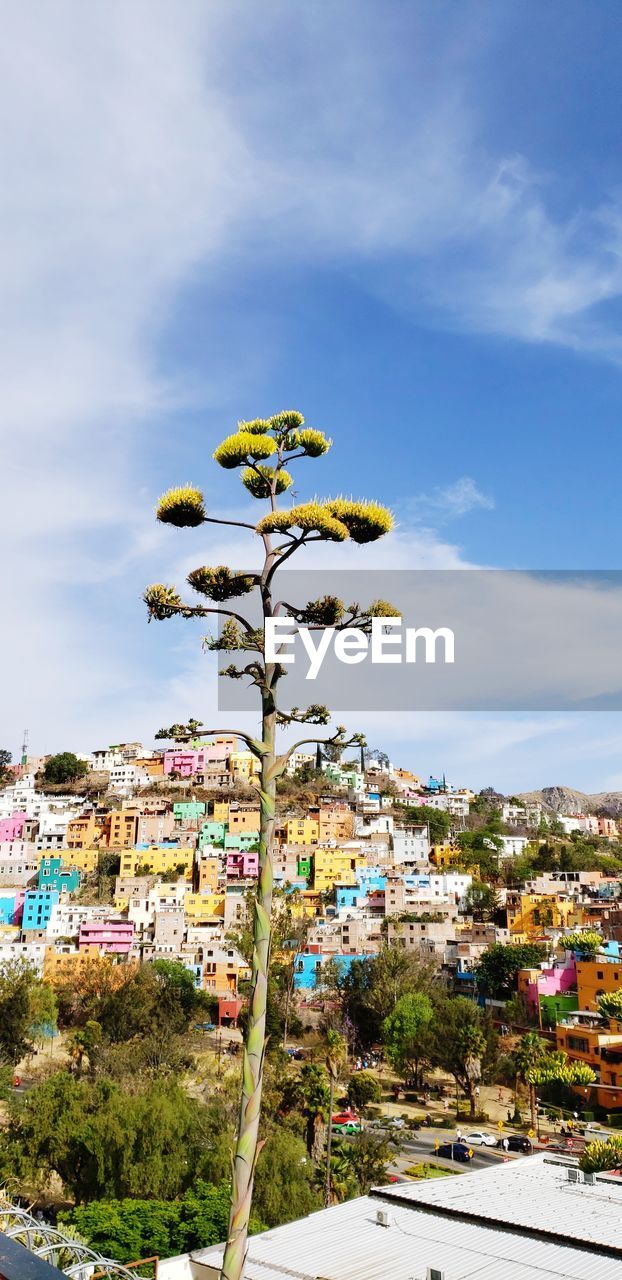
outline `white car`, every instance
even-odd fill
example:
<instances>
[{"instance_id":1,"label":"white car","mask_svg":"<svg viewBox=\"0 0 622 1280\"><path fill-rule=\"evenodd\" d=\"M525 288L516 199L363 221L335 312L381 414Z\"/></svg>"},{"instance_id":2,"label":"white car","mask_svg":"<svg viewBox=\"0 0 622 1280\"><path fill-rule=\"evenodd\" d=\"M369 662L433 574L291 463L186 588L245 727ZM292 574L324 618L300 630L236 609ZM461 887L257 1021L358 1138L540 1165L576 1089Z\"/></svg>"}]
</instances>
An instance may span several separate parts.
<instances>
[{"instance_id":1,"label":"white car","mask_svg":"<svg viewBox=\"0 0 622 1280\"><path fill-rule=\"evenodd\" d=\"M496 1147L497 1143L497 1137L483 1130L481 1131L474 1131L466 1135L463 1141L469 1145L474 1146L478 1145L481 1146Z\"/></svg>"}]
</instances>

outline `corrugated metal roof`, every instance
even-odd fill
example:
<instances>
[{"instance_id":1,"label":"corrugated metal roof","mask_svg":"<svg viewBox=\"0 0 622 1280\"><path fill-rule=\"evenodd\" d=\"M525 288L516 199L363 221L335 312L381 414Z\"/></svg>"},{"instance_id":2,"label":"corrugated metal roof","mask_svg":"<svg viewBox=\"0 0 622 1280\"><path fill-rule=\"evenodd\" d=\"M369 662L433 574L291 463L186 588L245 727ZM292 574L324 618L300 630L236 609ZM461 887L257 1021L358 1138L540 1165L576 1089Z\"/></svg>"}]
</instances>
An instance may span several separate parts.
<instances>
[{"instance_id":1,"label":"corrugated metal roof","mask_svg":"<svg viewBox=\"0 0 622 1280\"><path fill-rule=\"evenodd\" d=\"M555 1163L542 1154L476 1172L460 1178L408 1183L382 1188L382 1197L398 1196L411 1202L459 1215L463 1214L530 1230L539 1229L591 1245L622 1249L620 1218L622 1211L622 1185L598 1180L593 1186L569 1183L566 1165Z\"/></svg>"},{"instance_id":2,"label":"corrugated metal roof","mask_svg":"<svg viewBox=\"0 0 622 1280\"><path fill-rule=\"evenodd\" d=\"M579 1247L478 1222L433 1214L434 1193L446 1193L450 1179L435 1181L415 1190L425 1191L430 1208L419 1207L413 1194L411 1207L369 1197L360 1198L251 1238L245 1275L247 1280L368 1280L425 1280L428 1265L445 1271L449 1280L622 1280L622 1261ZM485 1171L450 1180L456 1191L469 1194L469 1185L476 1180L486 1181ZM194 1256L217 1268L222 1249L199 1250ZM536 1225L545 1201L532 1198L531 1224ZM619 1222L619 1210L606 1196L613 1234ZM389 1227L377 1224L377 1210L388 1211ZM510 1176L506 1181L509 1200L520 1181ZM501 1179L515 1168L512 1164L495 1171ZM524 1170L528 1161L515 1163Z\"/></svg>"}]
</instances>

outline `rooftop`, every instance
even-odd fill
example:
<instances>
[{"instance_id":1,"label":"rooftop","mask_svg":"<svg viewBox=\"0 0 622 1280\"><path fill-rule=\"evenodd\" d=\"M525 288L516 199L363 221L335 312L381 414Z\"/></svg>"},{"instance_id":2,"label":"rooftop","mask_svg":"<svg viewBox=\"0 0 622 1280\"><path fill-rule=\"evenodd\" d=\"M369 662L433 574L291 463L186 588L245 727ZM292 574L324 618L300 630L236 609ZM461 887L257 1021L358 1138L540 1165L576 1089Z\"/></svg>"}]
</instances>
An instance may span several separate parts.
<instances>
[{"instance_id":1,"label":"rooftop","mask_svg":"<svg viewBox=\"0 0 622 1280\"><path fill-rule=\"evenodd\" d=\"M594 1186L570 1184L565 1166L538 1155L483 1170L439 1180L394 1185L251 1238L245 1275L247 1280L389 1280L425 1280L428 1267L436 1268L449 1280L523 1280L619 1280L622 1273L622 1244L619 1233L622 1187L609 1179L596 1182ZM222 1245L161 1263L161 1280L218 1280ZM387 1225L377 1219L380 1211Z\"/></svg>"}]
</instances>

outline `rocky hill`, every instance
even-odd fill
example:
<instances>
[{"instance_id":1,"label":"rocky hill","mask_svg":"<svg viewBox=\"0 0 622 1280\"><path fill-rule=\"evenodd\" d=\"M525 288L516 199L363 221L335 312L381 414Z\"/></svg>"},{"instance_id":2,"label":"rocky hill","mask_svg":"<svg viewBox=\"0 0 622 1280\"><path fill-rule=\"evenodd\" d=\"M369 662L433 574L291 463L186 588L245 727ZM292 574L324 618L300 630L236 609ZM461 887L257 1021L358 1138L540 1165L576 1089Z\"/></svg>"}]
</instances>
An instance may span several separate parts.
<instances>
[{"instance_id":1,"label":"rocky hill","mask_svg":"<svg viewBox=\"0 0 622 1280\"><path fill-rule=\"evenodd\" d=\"M561 785L557 785L526 793L521 793L520 799L527 802L540 803L547 809L557 813L583 812L589 814L599 814L603 816L619 817L622 813L622 792L605 792L589 794Z\"/></svg>"}]
</instances>

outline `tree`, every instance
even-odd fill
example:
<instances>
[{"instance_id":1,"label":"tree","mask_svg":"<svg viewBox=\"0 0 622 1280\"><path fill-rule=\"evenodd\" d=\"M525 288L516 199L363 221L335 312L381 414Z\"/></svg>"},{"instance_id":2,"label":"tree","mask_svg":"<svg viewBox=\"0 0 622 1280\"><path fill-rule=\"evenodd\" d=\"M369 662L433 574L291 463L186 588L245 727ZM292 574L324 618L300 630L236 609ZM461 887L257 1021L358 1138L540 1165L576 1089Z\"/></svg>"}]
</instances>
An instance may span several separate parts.
<instances>
[{"instance_id":1,"label":"tree","mask_svg":"<svg viewBox=\"0 0 622 1280\"><path fill-rule=\"evenodd\" d=\"M394 1069L404 1078L413 1075L418 1081L421 1059L428 1057L432 1050L432 1041L430 1031L434 1013L434 1008L428 996L421 992L414 992L402 996L398 1001L393 1011L383 1022L383 1035L387 1056Z\"/></svg>"},{"instance_id":2,"label":"tree","mask_svg":"<svg viewBox=\"0 0 622 1280\"><path fill-rule=\"evenodd\" d=\"M464 908L465 914L471 914L475 920L481 921L490 920L498 912L500 905L500 899L493 886L475 879L469 886L465 895L465 904Z\"/></svg>"},{"instance_id":3,"label":"tree","mask_svg":"<svg viewBox=\"0 0 622 1280\"><path fill-rule=\"evenodd\" d=\"M560 939L561 944L568 950L573 950L590 957L594 957L601 949L603 942L603 938L601 934L593 930L586 929L569 934Z\"/></svg>"},{"instance_id":4,"label":"tree","mask_svg":"<svg viewBox=\"0 0 622 1280\"><path fill-rule=\"evenodd\" d=\"M284 1104L286 1108L297 1108L306 1119L306 1144L308 1154L317 1166L323 1155L326 1124L330 1109L330 1091L328 1075L324 1067L316 1063L305 1063L299 1074L288 1082L284 1091Z\"/></svg>"},{"instance_id":5,"label":"tree","mask_svg":"<svg viewBox=\"0 0 622 1280\"><path fill-rule=\"evenodd\" d=\"M596 1173L622 1168L622 1135L610 1135L605 1142L600 1140L587 1144L579 1160L579 1168L585 1173Z\"/></svg>"},{"instance_id":6,"label":"tree","mask_svg":"<svg viewBox=\"0 0 622 1280\"><path fill-rule=\"evenodd\" d=\"M437 1010L434 1023L435 1043L434 1053L437 1064L453 1076L457 1084L468 1098L471 1118L475 1119L476 1107L475 1089L482 1075L482 1062L486 1049L486 1039L481 1016L477 1007L465 997L459 996L444 1001Z\"/></svg>"},{"instance_id":7,"label":"tree","mask_svg":"<svg viewBox=\"0 0 622 1280\"><path fill-rule=\"evenodd\" d=\"M56 997L53 989L49 984L35 979L31 984L28 996L28 1004L29 1034L36 1040L44 1041L51 1038L56 1034L58 1013Z\"/></svg>"},{"instance_id":8,"label":"tree","mask_svg":"<svg viewBox=\"0 0 622 1280\"><path fill-rule=\"evenodd\" d=\"M88 772L88 764L80 759L72 752L62 752L48 758L43 771L44 781L51 784L62 784L74 781L85 776Z\"/></svg>"},{"instance_id":9,"label":"tree","mask_svg":"<svg viewBox=\"0 0 622 1280\"><path fill-rule=\"evenodd\" d=\"M325 1188L324 1204L327 1208L331 1201L331 1157L332 1135L332 1119L335 1087L347 1064L347 1044L343 1036L335 1030L328 1029L327 1034L326 1068L329 1079L329 1098Z\"/></svg>"},{"instance_id":10,"label":"tree","mask_svg":"<svg viewBox=\"0 0 622 1280\"><path fill-rule=\"evenodd\" d=\"M529 1093L532 1129L536 1127L536 1098L535 1077L536 1069L541 1066L548 1053L548 1044L534 1030L523 1035L512 1056L514 1061L517 1077L523 1081L528 1089Z\"/></svg>"},{"instance_id":11,"label":"tree","mask_svg":"<svg viewBox=\"0 0 622 1280\"><path fill-rule=\"evenodd\" d=\"M388 1181L387 1165L394 1160L400 1144L367 1129L354 1135L346 1141L342 1140L337 1144L333 1164L332 1183L338 1199L346 1199L356 1195L366 1195L372 1186L382 1185Z\"/></svg>"},{"instance_id":12,"label":"tree","mask_svg":"<svg viewBox=\"0 0 622 1280\"><path fill-rule=\"evenodd\" d=\"M207 523L239 526L260 537L263 562L255 572L237 573L225 566L195 568L188 576L190 586L211 604L186 604L174 588L158 583L146 589L144 597L151 618L160 620L172 617L203 618L216 613L221 621L220 636L204 640L206 649L243 654L241 667L232 663L222 672L233 679L246 679L256 688L261 707L261 736L234 730L260 763L260 854L253 937L252 978L242 1071L242 1097L233 1172L231 1217L222 1270L222 1280L239 1280L243 1273L258 1140L264 1060L271 929L276 787L278 777L283 775L292 752L318 737L304 737L279 754L276 748L276 729L298 723L327 724L328 710L317 705L283 711L277 704L278 683L285 673L282 664L265 655L265 622L280 615L315 628L356 626L370 631L373 615L396 616L398 610L380 601L362 611L328 595L301 608L274 597L276 573L297 550L310 543L351 540L363 544L376 540L392 528L392 515L378 504L341 498L303 503L279 510L277 498L294 483L287 466L297 459L320 457L332 444L321 432L305 428L302 414L288 410L269 419L240 423L237 431L222 442L213 454L216 462L226 470L242 468L241 481L251 496L268 504L268 511L256 524L207 517L202 492L191 485L170 490L159 501L157 519L177 527L197 527ZM260 630L236 610L224 606L252 592L258 596L264 628ZM224 729L208 730L195 720L160 732L178 742L213 736ZM341 750L352 743L364 744L361 734L349 741L342 726L327 742Z\"/></svg>"},{"instance_id":13,"label":"tree","mask_svg":"<svg viewBox=\"0 0 622 1280\"><path fill-rule=\"evenodd\" d=\"M347 1093L349 1103L363 1114L368 1106L373 1103L379 1103L382 1098L382 1091L378 1081L371 1071L361 1070L353 1074L349 1082Z\"/></svg>"},{"instance_id":14,"label":"tree","mask_svg":"<svg viewBox=\"0 0 622 1280\"><path fill-rule=\"evenodd\" d=\"M443 844L447 838L451 827L451 818L445 811L424 805L422 806L404 806L404 821L410 825L427 825L429 830L429 837L432 845Z\"/></svg>"},{"instance_id":15,"label":"tree","mask_svg":"<svg viewBox=\"0 0 622 1280\"><path fill-rule=\"evenodd\" d=\"M98 1019L105 1035L115 1042L127 1040L134 1036L178 1034L185 1030L201 1011L208 1012L212 1006L211 997L196 988L192 973L178 961L160 959L130 971L127 980L109 995L101 1008Z\"/></svg>"},{"instance_id":16,"label":"tree","mask_svg":"<svg viewBox=\"0 0 622 1280\"><path fill-rule=\"evenodd\" d=\"M481 992L494 999L507 999L515 990L517 972L521 969L538 967L545 954L545 948L536 944L493 943L482 955L477 968L477 982Z\"/></svg>"},{"instance_id":17,"label":"tree","mask_svg":"<svg viewBox=\"0 0 622 1280\"><path fill-rule=\"evenodd\" d=\"M321 1207L321 1197L314 1184L314 1170L312 1162L308 1159L304 1141L288 1129L277 1127L271 1133L261 1151L257 1164L254 1192L255 1212L268 1227L276 1226L308 1215Z\"/></svg>"},{"instance_id":18,"label":"tree","mask_svg":"<svg viewBox=\"0 0 622 1280\"><path fill-rule=\"evenodd\" d=\"M14 1174L26 1184L44 1185L51 1173L57 1174L66 1190L78 1204L96 1199L133 1197L171 1199L181 1195L198 1178L208 1176L213 1167L211 1147L215 1134L208 1109L187 1094L175 1079L153 1079L131 1092L109 1079L81 1079L61 1071L12 1101L7 1139L14 1156Z\"/></svg>"},{"instance_id":19,"label":"tree","mask_svg":"<svg viewBox=\"0 0 622 1280\"><path fill-rule=\"evenodd\" d=\"M622 987L614 992L605 993L599 997L598 1002L599 1011L605 1018L617 1021L622 1021Z\"/></svg>"},{"instance_id":20,"label":"tree","mask_svg":"<svg viewBox=\"0 0 622 1280\"><path fill-rule=\"evenodd\" d=\"M34 970L21 960L3 962L0 966L0 1062L16 1063L28 1052L32 1050L31 1033L31 1026L33 1019L33 988L38 984Z\"/></svg>"},{"instance_id":21,"label":"tree","mask_svg":"<svg viewBox=\"0 0 622 1280\"><path fill-rule=\"evenodd\" d=\"M151 1256L167 1257L213 1245L223 1239L227 1231L230 1195L226 1182L216 1185L200 1180L177 1201L117 1199L93 1202L59 1214L60 1220L73 1226L86 1241L105 1256L125 1262ZM264 1229L264 1224L254 1219L251 1225L252 1232Z\"/></svg>"},{"instance_id":22,"label":"tree","mask_svg":"<svg viewBox=\"0 0 622 1280\"><path fill-rule=\"evenodd\" d=\"M391 1013L402 995L418 991L430 994L437 966L428 958L390 943L382 947L377 955L354 961L338 981L338 992L344 1017L355 1026L358 1040L364 1048L381 1040L383 1022Z\"/></svg>"},{"instance_id":23,"label":"tree","mask_svg":"<svg viewBox=\"0 0 622 1280\"><path fill-rule=\"evenodd\" d=\"M10 775L10 768L12 757L12 753L5 749L0 749L0 784L7 780Z\"/></svg>"}]
</instances>

